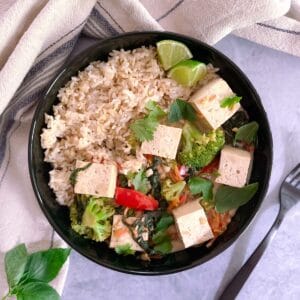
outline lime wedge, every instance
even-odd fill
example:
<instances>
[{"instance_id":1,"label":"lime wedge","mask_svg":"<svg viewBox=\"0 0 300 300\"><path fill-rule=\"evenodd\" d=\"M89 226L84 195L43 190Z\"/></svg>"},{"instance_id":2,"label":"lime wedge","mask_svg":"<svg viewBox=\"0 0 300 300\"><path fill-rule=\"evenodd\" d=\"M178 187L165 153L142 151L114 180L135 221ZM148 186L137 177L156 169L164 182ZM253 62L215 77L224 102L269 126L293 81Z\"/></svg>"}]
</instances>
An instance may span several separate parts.
<instances>
[{"instance_id":1,"label":"lime wedge","mask_svg":"<svg viewBox=\"0 0 300 300\"><path fill-rule=\"evenodd\" d=\"M194 85L200 80L204 78L207 72L207 69L205 64L201 62L194 60L187 60L179 63L170 70L168 74L169 76L180 84L190 87Z\"/></svg>"},{"instance_id":2,"label":"lime wedge","mask_svg":"<svg viewBox=\"0 0 300 300\"><path fill-rule=\"evenodd\" d=\"M190 51L187 46L180 42L175 41L171 40L163 40L156 43L157 47L158 55L164 69L164 70L168 70L172 67L174 66L181 61L189 59L193 57L191 52Z\"/></svg>"}]
</instances>

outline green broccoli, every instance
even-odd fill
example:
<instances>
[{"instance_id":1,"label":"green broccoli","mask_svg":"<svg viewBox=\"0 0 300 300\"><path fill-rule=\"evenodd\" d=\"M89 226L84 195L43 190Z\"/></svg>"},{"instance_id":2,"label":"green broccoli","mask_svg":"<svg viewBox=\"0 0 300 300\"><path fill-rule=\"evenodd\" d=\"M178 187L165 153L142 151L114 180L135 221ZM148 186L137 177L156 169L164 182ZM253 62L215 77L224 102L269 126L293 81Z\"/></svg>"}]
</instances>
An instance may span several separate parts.
<instances>
[{"instance_id":1,"label":"green broccoli","mask_svg":"<svg viewBox=\"0 0 300 300\"><path fill-rule=\"evenodd\" d=\"M179 198L186 184L186 182L184 181L180 181L176 183L171 183L173 182L169 179L167 179L163 184L161 194L162 192L162 196L168 201L172 201Z\"/></svg>"},{"instance_id":2,"label":"green broccoli","mask_svg":"<svg viewBox=\"0 0 300 300\"><path fill-rule=\"evenodd\" d=\"M99 198L88 196L81 195L77 196L70 208L70 216L72 229L81 235L96 241L103 241L108 238L111 234L111 218L115 211L113 206L107 202L107 199L103 198Z\"/></svg>"},{"instance_id":3,"label":"green broccoli","mask_svg":"<svg viewBox=\"0 0 300 300\"><path fill-rule=\"evenodd\" d=\"M178 159L181 164L191 167L201 168L209 164L213 160L216 155L222 148L225 142L225 137L224 133L222 129L218 129L214 131L207 133L201 133L195 126L190 123L186 122L183 127L182 138L182 144L181 149L178 154Z\"/></svg>"}]
</instances>

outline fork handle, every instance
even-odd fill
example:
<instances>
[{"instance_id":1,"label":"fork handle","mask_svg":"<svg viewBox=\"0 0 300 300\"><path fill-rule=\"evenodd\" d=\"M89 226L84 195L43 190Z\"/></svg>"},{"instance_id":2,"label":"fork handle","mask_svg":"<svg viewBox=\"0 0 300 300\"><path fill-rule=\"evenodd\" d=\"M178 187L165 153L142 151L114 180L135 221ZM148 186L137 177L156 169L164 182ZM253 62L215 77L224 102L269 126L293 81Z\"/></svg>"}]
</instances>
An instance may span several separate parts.
<instances>
[{"instance_id":1,"label":"fork handle","mask_svg":"<svg viewBox=\"0 0 300 300\"><path fill-rule=\"evenodd\" d=\"M280 212L279 212L274 222L268 232L264 238L246 262L226 287L223 292L219 299L220 300L231 300L235 299L241 289L253 270L264 253L268 245L272 240L276 234L279 226L280 226L283 216Z\"/></svg>"}]
</instances>

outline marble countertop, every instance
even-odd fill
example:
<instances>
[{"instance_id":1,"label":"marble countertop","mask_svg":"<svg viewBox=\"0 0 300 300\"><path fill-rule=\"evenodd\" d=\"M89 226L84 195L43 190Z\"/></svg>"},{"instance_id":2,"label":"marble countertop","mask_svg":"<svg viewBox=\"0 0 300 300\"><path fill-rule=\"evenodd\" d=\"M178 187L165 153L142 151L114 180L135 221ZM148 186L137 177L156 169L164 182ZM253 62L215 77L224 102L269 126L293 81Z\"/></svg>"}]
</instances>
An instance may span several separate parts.
<instances>
[{"instance_id":1,"label":"marble countertop","mask_svg":"<svg viewBox=\"0 0 300 300\"><path fill-rule=\"evenodd\" d=\"M88 260L74 251L72 252L69 271L62 298L64 300L117 299L128 299L133 300L162 298L166 300L197 299L216 299L226 285L250 255L268 230L275 218L278 208L278 194L280 183L284 177L300 160L300 58L276 51L234 36L229 35L214 46L220 50L231 59L244 71L258 91L269 118L274 140L274 159L273 170L268 195L255 219L243 235L229 248L221 254L203 265L177 274L152 277L146 277L123 274L102 267ZM240 293L237 299L300 299L300 235L299 231L300 205L298 205L289 212L273 242L263 257Z\"/></svg>"}]
</instances>

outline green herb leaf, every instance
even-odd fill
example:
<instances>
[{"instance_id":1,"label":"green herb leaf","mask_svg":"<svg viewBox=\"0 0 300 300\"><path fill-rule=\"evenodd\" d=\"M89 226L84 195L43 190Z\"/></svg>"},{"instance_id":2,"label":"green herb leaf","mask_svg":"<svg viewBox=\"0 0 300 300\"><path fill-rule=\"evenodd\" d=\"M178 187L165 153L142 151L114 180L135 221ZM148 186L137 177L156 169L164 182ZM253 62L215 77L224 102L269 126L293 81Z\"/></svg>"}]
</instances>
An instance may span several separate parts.
<instances>
[{"instance_id":1,"label":"green herb leaf","mask_svg":"<svg viewBox=\"0 0 300 300\"><path fill-rule=\"evenodd\" d=\"M194 177L190 179L188 183L190 190L193 195L200 194L202 194L203 199L206 200L210 200L213 198L213 194L212 190L213 186L212 182L206 179L205 179L198 177Z\"/></svg>"},{"instance_id":2,"label":"green herb leaf","mask_svg":"<svg viewBox=\"0 0 300 300\"><path fill-rule=\"evenodd\" d=\"M147 194L151 188L150 183L147 177L146 178L145 170L141 169L143 170L141 170L135 174L135 175L132 179L132 184L134 185L134 189L141 192L145 194Z\"/></svg>"},{"instance_id":3,"label":"green herb leaf","mask_svg":"<svg viewBox=\"0 0 300 300\"><path fill-rule=\"evenodd\" d=\"M18 291L17 294L17 300L59 300L60 298L59 294L49 285L47 283L41 282L29 282L21 287Z\"/></svg>"},{"instance_id":4,"label":"green herb leaf","mask_svg":"<svg viewBox=\"0 0 300 300\"><path fill-rule=\"evenodd\" d=\"M26 247L24 244L20 244L12 249L6 253L5 258L5 269L9 286L11 290L15 285L17 285L18 284L24 272L28 257L28 255Z\"/></svg>"},{"instance_id":5,"label":"green herb leaf","mask_svg":"<svg viewBox=\"0 0 300 300\"><path fill-rule=\"evenodd\" d=\"M237 103L239 103L242 98L243 97L234 96L232 97L228 97L222 100L221 99L220 106L223 108L227 107L231 108Z\"/></svg>"},{"instance_id":6,"label":"green herb leaf","mask_svg":"<svg viewBox=\"0 0 300 300\"><path fill-rule=\"evenodd\" d=\"M258 189L258 183L253 183L241 188L237 188L223 185L217 190L215 198L216 200L216 211L220 213L223 213L231 209L234 209L245 204L254 196Z\"/></svg>"},{"instance_id":7,"label":"green herb leaf","mask_svg":"<svg viewBox=\"0 0 300 300\"><path fill-rule=\"evenodd\" d=\"M126 256L128 255L132 255L136 252L131 248L131 246L128 242L127 244L116 246L115 251L117 254Z\"/></svg>"},{"instance_id":8,"label":"green herb leaf","mask_svg":"<svg viewBox=\"0 0 300 300\"><path fill-rule=\"evenodd\" d=\"M155 247L154 245L154 250L159 253L163 254L167 254L171 252L172 248L172 244L170 239L168 239L162 242L163 243L157 244Z\"/></svg>"},{"instance_id":9,"label":"green herb leaf","mask_svg":"<svg viewBox=\"0 0 300 300\"><path fill-rule=\"evenodd\" d=\"M159 120L165 116L166 116L166 114L159 106L155 101L149 101L145 106L146 108L149 112L149 117L154 119Z\"/></svg>"},{"instance_id":10,"label":"green herb leaf","mask_svg":"<svg viewBox=\"0 0 300 300\"><path fill-rule=\"evenodd\" d=\"M237 132L235 136L235 142L238 141L242 141L250 144L251 143L255 141L257 133L259 126L257 122L253 121L240 127Z\"/></svg>"},{"instance_id":11,"label":"green herb leaf","mask_svg":"<svg viewBox=\"0 0 300 300\"><path fill-rule=\"evenodd\" d=\"M70 248L65 249L61 248L54 248L45 251L41 251L33 253L29 256L25 271L26 279L31 280L36 280L45 282L49 282L54 279L57 275L70 254Z\"/></svg>"},{"instance_id":12,"label":"green herb leaf","mask_svg":"<svg viewBox=\"0 0 300 300\"><path fill-rule=\"evenodd\" d=\"M156 232L157 232L167 229L170 225L174 224L174 219L172 215L166 214L164 215L163 215L159 221L156 226Z\"/></svg>"},{"instance_id":13,"label":"green herb leaf","mask_svg":"<svg viewBox=\"0 0 300 300\"><path fill-rule=\"evenodd\" d=\"M83 167L74 169L70 175L69 180L72 186L76 186L75 185L77 181L77 177L79 172L86 170L87 168L91 166L92 163L89 163Z\"/></svg>"},{"instance_id":14,"label":"green herb leaf","mask_svg":"<svg viewBox=\"0 0 300 300\"><path fill-rule=\"evenodd\" d=\"M137 120L130 125L130 128L133 132L137 140L141 142L145 141L149 141L153 139L153 136L156 129L159 124L159 120L165 116L166 114L158 105L155 101L148 101L145 107L148 111L148 115L141 119Z\"/></svg>"},{"instance_id":15,"label":"green herb leaf","mask_svg":"<svg viewBox=\"0 0 300 300\"><path fill-rule=\"evenodd\" d=\"M177 99L171 104L170 109L168 115L168 121L172 123L177 122L182 119L187 120L192 122L196 120L196 112L192 105L186 101L179 99Z\"/></svg>"}]
</instances>

